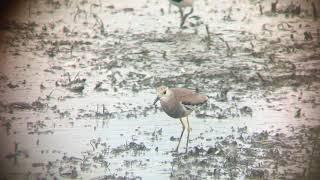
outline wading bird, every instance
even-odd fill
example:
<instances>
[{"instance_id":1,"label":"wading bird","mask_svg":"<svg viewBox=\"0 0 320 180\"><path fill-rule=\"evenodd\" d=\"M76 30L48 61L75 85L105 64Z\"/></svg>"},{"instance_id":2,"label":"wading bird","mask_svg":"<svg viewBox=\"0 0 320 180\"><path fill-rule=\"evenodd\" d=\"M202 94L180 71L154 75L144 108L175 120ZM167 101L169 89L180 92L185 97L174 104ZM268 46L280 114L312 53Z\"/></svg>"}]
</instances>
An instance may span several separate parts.
<instances>
[{"instance_id":1,"label":"wading bird","mask_svg":"<svg viewBox=\"0 0 320 180\"><path fill-rule=\"evenodd\" d=\"M178 7L179 9L181 19L180 28L182 28L184 24L186 19L187 19L187 17L193 13L193 4L195 0L169 0L170 3ZM189 13L184 14L184 9L188 7L192 8L191 9Z\"/></svg>"},{"instance_id":2,"label":"wading bird","mask_svg":"<svg viewBox=\"0 0 320 180\"><path fill-rule=\"evenodd\" d=\"M208 98L208 97L204 95L198 94L197 90L193 90L184 88L173 88L169 89L168 87L162 86L158 88L157 89L157 97L154 102L154 106L156 104L159 99L163 109L166 113L169 116L173 118L179 118L180 121L182 125L182 131L179 140L179 142L176 148L176 151L178 151L179 146L186 127L182 119L182 118L186 117L188 127L187 132L188 130L186 148L186 153L188 150L188 146L189 136L191 129L188 118L188 116L196 107L201 105L207 102Z\"/></svg>"}]
</instances>

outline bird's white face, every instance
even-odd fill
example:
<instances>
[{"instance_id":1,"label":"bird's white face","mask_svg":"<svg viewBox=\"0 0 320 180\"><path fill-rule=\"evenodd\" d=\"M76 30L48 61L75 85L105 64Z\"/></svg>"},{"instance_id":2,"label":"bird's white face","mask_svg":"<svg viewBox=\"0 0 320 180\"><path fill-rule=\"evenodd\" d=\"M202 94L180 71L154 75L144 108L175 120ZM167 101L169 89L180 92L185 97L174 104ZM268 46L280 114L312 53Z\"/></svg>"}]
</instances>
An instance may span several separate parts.
<instances>
[{"instance_id":1,"label":"bird's white face","mask_svg":"<svg viewBox=\"0 0 320 180\"><path fill-rule=\"evenodd\" d=\"M163 99L170 96L170 92L169 88L164 86L159 86L161 87L158 87L156 91L157 93L157 97L154 102L153 104L156 104L157 101L161 99Z\"/></svg>"},{"instance_id":2,"label":"bird's white face","mask_svg":"<svg viewBox=\"0 0 320 180\"><path fill-rule=\"evenodd\" d=\"M157 88L157 96L160 98L165 96L168 95L169 89L168 91L169 88L164 86L160 86L162 87Z\"/></svg>"}]
</instances>

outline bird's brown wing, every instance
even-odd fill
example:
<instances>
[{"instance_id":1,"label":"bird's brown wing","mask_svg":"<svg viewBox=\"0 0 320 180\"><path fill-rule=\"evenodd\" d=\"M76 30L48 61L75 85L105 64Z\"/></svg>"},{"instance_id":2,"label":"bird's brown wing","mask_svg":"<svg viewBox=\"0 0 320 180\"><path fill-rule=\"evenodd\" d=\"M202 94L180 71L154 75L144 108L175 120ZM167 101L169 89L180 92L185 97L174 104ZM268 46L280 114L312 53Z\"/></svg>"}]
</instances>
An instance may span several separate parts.
<instances>
[{"instance_id":1,"label":"bird's brown wing","mask_svg":"<svg viewBox=\"0 0 320 180\"><path fill-rule=\"evenodd\" d=\"M183 88L172 88L171 90L173 91L177 100L178 101L185 105L200 105L204 103L208 100L208 97L204 95L199 94L194 90Z\"/></svg>"}]
</instances>

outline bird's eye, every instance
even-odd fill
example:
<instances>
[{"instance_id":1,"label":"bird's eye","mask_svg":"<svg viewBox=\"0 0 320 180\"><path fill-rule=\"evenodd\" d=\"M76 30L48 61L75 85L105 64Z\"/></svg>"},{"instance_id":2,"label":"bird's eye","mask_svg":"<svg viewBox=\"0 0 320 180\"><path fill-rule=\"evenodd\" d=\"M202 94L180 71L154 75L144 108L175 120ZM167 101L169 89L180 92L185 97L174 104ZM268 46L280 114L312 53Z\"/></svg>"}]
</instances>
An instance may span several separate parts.
<instances>
[{"instance_id":1,"label":"bird's eye","mask_svg":"<svg viewBox=\"0 0 320 180\"><path fill-rule=\"evenodd\" d=\"M166 91L164 91L163 94L166 94Z\"/></svg>"}]
</instances>

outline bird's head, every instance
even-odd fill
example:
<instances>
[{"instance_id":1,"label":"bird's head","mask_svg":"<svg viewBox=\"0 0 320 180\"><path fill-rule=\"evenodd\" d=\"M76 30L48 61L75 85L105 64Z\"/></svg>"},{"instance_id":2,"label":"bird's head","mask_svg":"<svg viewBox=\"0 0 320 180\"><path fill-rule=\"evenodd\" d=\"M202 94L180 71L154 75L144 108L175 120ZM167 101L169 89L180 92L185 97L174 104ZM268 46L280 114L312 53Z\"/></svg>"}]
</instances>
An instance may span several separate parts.
<instances>
[{"instance_id":1,"label":"bird's head","mask_svg":"<svg viewBox=\"0 0 320 180\"><path fill-rule=\"evenodd\" d=\"M165 97L169 96L170 92L169 88L165 86L161 86L156 89L157 97L154 102L153 104L157 104L155 103L163 97Z\"/></svg>"}]
</instances>

